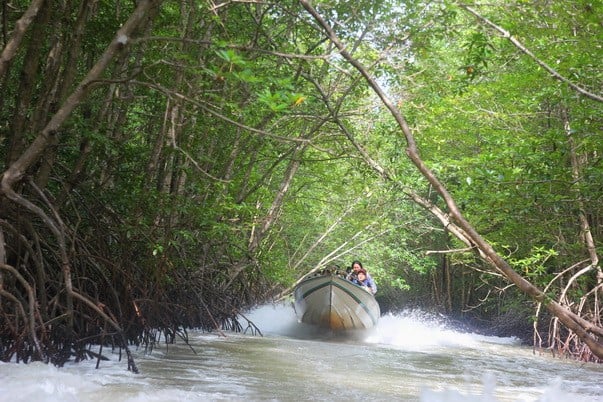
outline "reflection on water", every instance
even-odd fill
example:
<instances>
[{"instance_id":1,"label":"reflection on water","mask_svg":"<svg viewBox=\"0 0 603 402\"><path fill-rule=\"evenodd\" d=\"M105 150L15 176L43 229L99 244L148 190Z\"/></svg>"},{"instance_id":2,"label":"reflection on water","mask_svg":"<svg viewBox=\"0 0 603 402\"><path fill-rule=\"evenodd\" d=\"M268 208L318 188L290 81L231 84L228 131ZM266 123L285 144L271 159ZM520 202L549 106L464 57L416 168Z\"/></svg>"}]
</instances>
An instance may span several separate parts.
<instances>
[{"instance_id":1,"label":"reflection on water","mask_svg":"<svg viewBox=\"0 0 603 402\"><path fill-rule=\"evenodd\" d=\"M265 306L246 315L262 330L264 337L230 333L226 339L215 334L197 333L190 335L195 354L183 343L154 350L152 356L137 352L137 362L142 374L127 373L125 362L118 362L116 356L96 370L92 361L59 369L41 364L20 365L0 363L0 401L310 401L462 401L541 401L560 402L603 401L603 366L577 363L535 355L512 338L487 337L454 331L437 320L418 312L384 316L372 331L349 337L322 331L298 323L290 306Z\"/></svg>"}]
</instances>

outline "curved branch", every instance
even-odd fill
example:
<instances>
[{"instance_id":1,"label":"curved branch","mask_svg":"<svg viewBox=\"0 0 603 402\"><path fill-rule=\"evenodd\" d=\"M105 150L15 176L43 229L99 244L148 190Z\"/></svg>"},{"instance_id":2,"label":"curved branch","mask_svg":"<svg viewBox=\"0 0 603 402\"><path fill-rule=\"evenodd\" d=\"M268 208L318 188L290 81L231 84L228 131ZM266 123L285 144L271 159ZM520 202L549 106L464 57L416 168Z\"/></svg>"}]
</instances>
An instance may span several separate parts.
<instances>
[{"instance_id":1,"label":"curved branch","mask_svg":"<svg viewBox=\"0 0 603 402\"><path fill-rule=\"evenodd\" d=\"M14 267L0 262L0 269L3 269L11 273L21 284L25 289L28 297L29 313L27 322L30 336L36 348L36 353L41 360L45 359L44 353L36 333L35 324L35 320L36 302L34 292L32 287ZM20 309L25 317L25 314L22 306ZM18 305L22 305L19 302Z\"/></svg>"},{"instance_id":2,"label":"curved branch","mask_svg":"<svg viewBox=\"0 0 603 402\"><path fill-rule=\"evenodd\" d=\"M478 20L502 34L503 37L507 39L522 52L528 56L533 60L541 67L548 72L556 79L566 84L579 93L591 99L599 102L603 102L603 97L592 93L585 89L575 84L548 65L548 64L541 60L517 39L510 34L510 32L497 25L485 17L480 14L475 10L468 6L463 4L459 4L460 7L475 16Z\"/></svg>"}]
</instances>

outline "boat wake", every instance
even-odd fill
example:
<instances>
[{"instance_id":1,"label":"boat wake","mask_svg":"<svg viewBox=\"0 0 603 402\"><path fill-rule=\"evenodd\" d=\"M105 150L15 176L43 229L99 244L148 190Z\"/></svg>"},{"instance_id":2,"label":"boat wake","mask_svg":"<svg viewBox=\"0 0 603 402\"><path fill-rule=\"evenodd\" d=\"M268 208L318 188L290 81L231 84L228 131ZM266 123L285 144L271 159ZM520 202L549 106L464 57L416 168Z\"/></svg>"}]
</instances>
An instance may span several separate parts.
<instances>
[{"instance_id":1,"label":"boat wake","mask_svg":"<svg viewBox=\"0 0 603 402\"><path fill-rule=\"evenodd\" d=\"M549 374L557 369L558 361L548 363L546 358L534 356L530 348L520 346L521 342L518 338L486 336L460 328L443 317L418 310L409 310L394 314L383 315L376 326L369 330L355 332L353 337L325 332L298 322L292 305L263 305L246 315L263 331L264 336L285 337L297 339L309 339L320 342L360 343L365 354L370 352L374 356L390 356L393 361L404 355L403 360L392 364L410 378L409 383L422 383L418 398L422 402L458 402L477 401L481 402L528 401L564 402L571 399L575 402L596 401L603 402L602 398L594 398L592 387L576 381L554 377L549 379L536 391L531 388L536 379L543 381ZM424 373L437 372L435 380L426 373L413 380L413 373ZM453 369L462 373L463 382L449 373ZM573 385L590 396L567 391ZM341 348L339 354L346 357L349 349ZM517 385L510 386L506 383L525 385L525 390L518 389ZM523 393L532 396L516 398ZM533 395L540 393L540 399L534 399ZM501 399L500 395L513 395ZM375 357L373 361L382 362Z\"/></svg>"},{"instance_id":2,"label":"boat wake","mask_svg":"<svg viewBox=\"0 0 603 402\"><path fill-rule=\"evenodd\" d=\"M520 343L519 339L512 337L502 337L486 336L456 329L441 317L418 310L409 310L394 314L387 314L381 317L377 325L369 330L336 333L304 324L299 322L291 305L287 304L272 304L259 307L246 315L261 330L264 335L283 336L301 339L334 340L352 340L368 343L386 345L401 349L412 351L423 351L431 349L455 347L464 348L472 348L484 344L516 345Z\"/></svg>"}]
</instances>

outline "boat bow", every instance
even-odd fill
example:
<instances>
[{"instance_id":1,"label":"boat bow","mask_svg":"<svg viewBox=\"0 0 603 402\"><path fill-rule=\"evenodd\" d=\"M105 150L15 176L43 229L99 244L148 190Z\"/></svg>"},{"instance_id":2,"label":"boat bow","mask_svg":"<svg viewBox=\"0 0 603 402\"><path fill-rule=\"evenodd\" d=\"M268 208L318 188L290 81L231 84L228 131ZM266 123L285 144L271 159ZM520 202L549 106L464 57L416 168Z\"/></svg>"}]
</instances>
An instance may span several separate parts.
<instances>
[{"instance_id":1,"label":"boat bow","mask_svg":"<svg viewBox=\"0 0 603 402\"><path fill-rule=\"evenodd\" d=\"M380 315L380 308L373 295L361 287L334 273L326 273L309 277L303 280L294 290L296 313L301 322L334 330L344 330L367 329L376 325Z\"/></svg>"}]
</instances>

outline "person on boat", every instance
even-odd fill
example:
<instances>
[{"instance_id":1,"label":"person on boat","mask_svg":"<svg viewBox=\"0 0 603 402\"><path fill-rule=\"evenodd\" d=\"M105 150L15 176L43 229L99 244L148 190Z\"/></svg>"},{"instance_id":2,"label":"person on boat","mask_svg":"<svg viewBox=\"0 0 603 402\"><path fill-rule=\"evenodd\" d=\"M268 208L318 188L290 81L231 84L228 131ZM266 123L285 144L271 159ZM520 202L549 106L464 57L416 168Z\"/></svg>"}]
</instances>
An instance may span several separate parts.
<instances>
[{"instance_id":1,"label":"person on boat","mask_svg":"<svg viewBox=\"0 0 603 402\"><path fill-rule=\"evenodd\" d=\"M368 276L366 270L361 268L357 272L357 276L351 281L361 286L370 293L374 295L376 293L377 289L375 282L370 278Z\"/></svg>"},{"instance_id":2,"label":"person on boat","mask_svg":"<svg viewBox=\"0 0 603 402\"><path fill-rule=\"evenodd\" d=\"M352 262L351 270L348 274L346 278L347 279L351 281L353 281L357 276L358 271L364 268L361 262L357 260L356 260ZM365 268L366 275L369 280L373 282L375 282L374 281L371 276Z\"/></svg>"}]
</instances>

